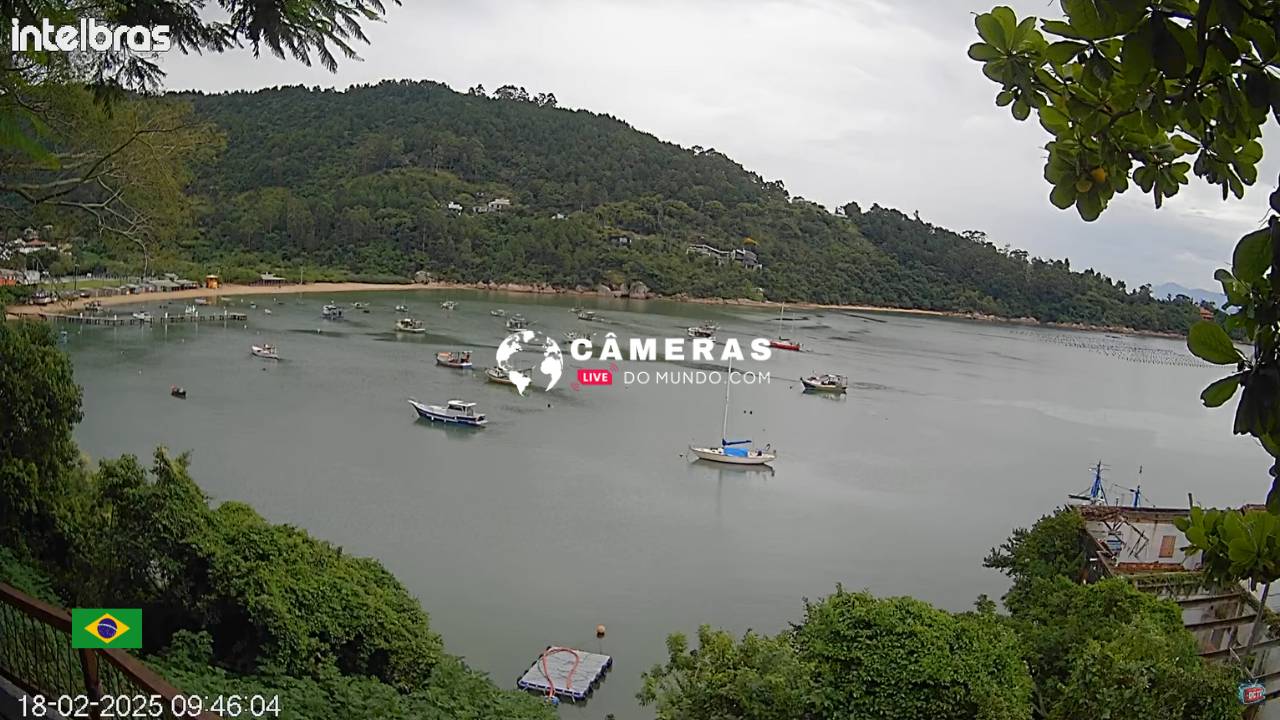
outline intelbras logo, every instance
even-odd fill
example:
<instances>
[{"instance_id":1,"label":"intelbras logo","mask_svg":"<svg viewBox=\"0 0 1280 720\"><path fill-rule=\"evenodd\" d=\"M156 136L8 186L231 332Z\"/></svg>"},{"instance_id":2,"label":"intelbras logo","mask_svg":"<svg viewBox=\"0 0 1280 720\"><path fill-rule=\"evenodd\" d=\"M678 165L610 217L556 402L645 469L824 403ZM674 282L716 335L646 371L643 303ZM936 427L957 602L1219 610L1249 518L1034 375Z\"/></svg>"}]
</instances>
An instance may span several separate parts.
<instances>
[{"instance_id":1,"label":"intelbras logo","mask_svg":"<svg viewBox=\"0 0 1280 720\"><path fill-rule=\"evenodd\" d=\"M81 19L77 25L54 25L47 19L42 20L39 26L30 25L22 26L16 18L11 20L10 49L16 52L53 52L94 51L101 52L129 50L135 52L163 52L171 49L170 29L168 25L146 26L115 26L92 19Z\"/></svg>"}]
</instances>

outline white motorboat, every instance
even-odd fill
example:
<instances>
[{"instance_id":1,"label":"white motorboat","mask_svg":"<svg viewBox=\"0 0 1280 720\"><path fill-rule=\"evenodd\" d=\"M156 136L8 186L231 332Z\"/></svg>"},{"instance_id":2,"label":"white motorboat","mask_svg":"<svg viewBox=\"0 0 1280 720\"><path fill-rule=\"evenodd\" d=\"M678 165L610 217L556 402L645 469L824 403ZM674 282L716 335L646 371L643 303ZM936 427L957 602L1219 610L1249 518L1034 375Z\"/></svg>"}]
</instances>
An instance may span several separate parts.
<instances>
[{"instance_id":1,"label":"white motorboat","mask_svg":"<svg viewBox=\"0 0 1280 720\"><path fill-rule=\"evenodd\" d=\"M396 312L404 313L409 311L406 305L401 304L394 307Z\"/></svg>"},{"instance_id":2,"label":"white motorboat","mask_svg":"<svg viewBox=\"0 0 1280 720\"><path fill-rule=\"evenodd\" d=\"M727 421L729 412L732 365L731 358L725 380L726 389L721 443L719 447L689 447L690 452L700 459L718 463L740 465L766 465L776 459L777 455L768 444L763 450L751 448L751 440L727 440Z\"/></svg>"},{"instance_id":3,"label":"white motorboat","mask_svg":"<svg viewBox=\"0 0 1280 720\"><path fill-rule=\"evenodd\" d=\"M143 311L140 311L132 313L132 318L139 321L144 322L152 322L153 318L150 312Z\"/></svg>"},{"instance_id":4,"label":"white motorboat","mask_svg":"<svg viewBox=\"0 0 1280 720\"><path fill-rule=\"evenodd\" d=\"M715 339L718 326L710 323L705 324L688 328L687 333L690 338L702 338Z\"/></svg>"},{"instance_id":5,"label":"white motorboat","mask_svg":"<svg viewBox=\"0 0 1280 720\"><path fill-rule=\"evenodd\" d=\"M343 309L335 304L326 304L322 309L322 317L326 319L333 320L342 319L344 316Z\"/></svg>"},{"instance_id":6,"label":"white motorboat","mask_svg":"<svg viewBox=\"0 0 1280 720\"><path fill-rule=\"evenodd\" d=\"M843 393L847 391L848 384L848 380L846 376L835 374L828 373L820 375L814 375L800 379L806 391Z\"/></svg>"},{"instance_id":7,"label":"white motorboat","mask_svg":"<svg viewBox=\"0 0 1280 720\"><path fill-rule=\"evenodd\" d=\"M395 325L395 330L399 332L415 334L423 334L427 332L422 322L411 318L406 317L398 320Z\"/></svg>"},{"instance_id":8,"label":"white motorboat","mask_svg":"<svg viewBox=\"0 0 1280 720\"><path fill-rule=\"evenodd\" d=\"M457 305L455 301L450 300L446 300L441 303L441 308L447 310L452 310L456 309Z\"/></svg>"},{"instance_id":9,"label":"white motorboat","mask_svg":"<svg viewBox=\"0 0 1280 720\"><path fill-rule=\"evenodd\" d=\"M280 357L277 350L272 344L265 344L261 346L251 346L251 354L260 358L279 361Z\"/></svg>"},{"instance_id":10,"label":"white motorboat","mask_svg":"<svg viewBox=\"0 0 1280 720\"><path fill-rule=\"evenodd\" d=\"M495 317L505 317L506 313L505 309L490 309L490 314Z\"/></svg>"},{"instance_id":11,"label":"white motorboat","mask_svg":"<svg viewBox=\"0 0 1280 720\"><path fill-rule=\"evenodd\" d=\"M589 321L594 321L598 319L596 312L591 310L582 310L577 314L578 320Z\"/></svg>"},{"instance_id":12,"label":"white motorboat","mask_svg":"<svg viewBox=\"0 0 1280 720\"><path fill-rule=\"evenodd\" d=\"M476 427L482 427L487 424L487 418L485 414L475 412L476 403L457 400L451 400L444 406L423 404L411 398L407 401L412 405L420 418L432 421Z\"/></svg>"},{"instance_id":13,"label":"white motorboat","mask_svg":"<svg viewBox=\"0 0 1280 720\"><path fill-rule=\"evenodd\" d=\"M197 298L193 301L195 305L200 306L208 305L209 303L208 299L201 297L202 298Z\"/></svg>"},{"instance_id":14,"label":"white motorboat","mask_svg":"<svg viewBox=\"0 0 1280 720\"><path fill-rule=\"evenodd\" d=\"M507 319L506 328L509 330L520 330L528 328L528 321L521 315L517 314Z\"/></svg>"},{"instance_id":15,"label":"white motorboat","mask_svg":"<svg viewBox=\"0 0 1280 720\"><path fill-rule=\"evenodd\" d=\"M184 313L185 316L194 316L198 314L198 308L194 305L185 306Z\"/></svg>"}]
</instances>

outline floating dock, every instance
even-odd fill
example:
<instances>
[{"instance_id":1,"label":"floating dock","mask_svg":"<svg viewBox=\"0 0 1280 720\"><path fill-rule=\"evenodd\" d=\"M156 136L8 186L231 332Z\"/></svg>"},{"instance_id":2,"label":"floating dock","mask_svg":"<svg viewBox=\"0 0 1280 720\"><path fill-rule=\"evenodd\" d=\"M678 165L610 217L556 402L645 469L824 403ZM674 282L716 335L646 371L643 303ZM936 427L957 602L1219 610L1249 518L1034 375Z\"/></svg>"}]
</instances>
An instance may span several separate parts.
<instances>
[{"instance_id":1,"label":"floating dock","mask_svg":"<svg viewBox=\"0 0 1280 720\"><path fill-rule=\"evenodd\" d=\"M153 316L149 319L142 319L127 315L87 314L89 313L73 314L39 313L39 317L48 321L97 326L114 326L214 322L246 322L248 318L247 313L235 312L218 312L220 313L168 314Z\"/></svg>"},{"instance_id":2,"label":"floating dock","mask_svg":"<svg viewBox=\"0 0 1280 720\"><path fill-rule=\"evenodd\" d=\"M546 695L554 691L554 695L574 701L585 700L601 681L612 665L612 656L565 648L549 647L517 681L517 688ZM545 672L543 663L545 657Z\"/></svg>"}]
</instances>

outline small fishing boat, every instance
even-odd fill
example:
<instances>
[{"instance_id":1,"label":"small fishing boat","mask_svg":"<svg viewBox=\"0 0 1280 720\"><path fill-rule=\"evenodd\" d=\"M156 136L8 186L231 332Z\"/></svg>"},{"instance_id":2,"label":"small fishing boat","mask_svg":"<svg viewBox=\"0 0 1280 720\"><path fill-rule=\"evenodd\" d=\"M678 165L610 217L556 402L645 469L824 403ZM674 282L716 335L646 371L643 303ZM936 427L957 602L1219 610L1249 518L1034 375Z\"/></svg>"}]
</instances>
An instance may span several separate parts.
<instances>
[{"instance_id":1,"label":"small fishing boat","mask_svg":"<svg viewBox=\"0 0 1280 720\"><path fill-rule=\"evenodd\" d=\"M420 418L432 421L476 427L482 427L488 423L487 418L484 414L475 412L476 403L457 400L451 400L444 406L423 404L411 398L407 401L412 405Z\"/></svg>"},{"instance_id":2,"label":"small fishing boat","mask_svg":"<svg viewBox=\"0 0 1280 720\"><path fill-rule=\"evenodd\" d=\"M269 308L264 308L264 313L268 315L272 315L273 311Z\"/></svg>"},{"instance_id":3,"label":"small fishing boat","mask_svg":"<svg viewBox=\"0 0 1280 720\"><path fill-rule=\"evenodd\" d=\"M193 316L198 314L198 308L194 305L185 306L184 313L185 316Z\"/></svg>"},{"instance_id":4,"label":"small fishing boat","mask_svg":"<svg viewBox=\"0 0 1280 720\"><path fill-rule=\"evenodd\" d=\"M768 444L763 450L751 448L751 439L731 441L727 439L727 422L730 404L730 392L731 384L728 379L732 372L732 359L730 359L729 368L726 374L726 389L722 430L722 439L719 447L701 447L689 446L690 452L700 459L723 464L746 465L765 465L776 459L777 455Z\"/></svg>"},{"instance_id":5,"label":"small fishing boat","mask_svg":"<svg viewBox=\"0 0 1280 720\"><path fill-rule=\"evenodd\" d=\"M208 299L204 298L197 298L193 301L196 306L204 306L209 304Z\"/></svg>"},{"instance_id":6,"label":"small fishing boat","mask_svg":"<svg viewBox=\"0 0 1280 720\"><path fill-rule=\"evenodd\" d=\"M503 309L490 309L490 314L495 317L505 317L507 312Z\"/></svg>"},{"instance_id":7,"label":"small fishing boat","mask_svg":"<svg viewBox=\"0 0 1280 720\"><path fill-rule=\"evenodd\" d=\"M175 385L170 387L170 392L171 396L176 398L183 399L187 398L187 393L185 389L181 387Z\"/></svg>"},{"instance_id":8,"label":"small fishing boat","mask_svg":"<svg viewBox=\"0 0 1280 720\"><path fill-rule=\"evenodd\" d=\"M594 337L595 333L588 333L571 330L564 333L564 338L568 343L578 339L590 339Z\"/></svg>"},{"instance_id":9,"label":"small fishing boat","mask_svg":"<svg viewBox=\"0 0 1280 720\"><path fill-rule=\"evenodd\" d=\"M436 364L455 369L469 369L473 367L471 360L471 353L468 351L458 353L446 351L441 351L436 354Z\"/></svg>"},{"instance_id":10,"label":"small fishing boat","mask_svg":"<svg viewBox=\"0 0 1280 720\"><path fill-rule=\"evenodd\" d=\"M510 386L514 386L517 384L511 379L508 371L500 367L489 367L485 372L487 381L495 383ZM527 369L518 369L520 373L528 377L532 377L533 371L532 367Z\"/></svg>"},{"instance_id":11,"label":"small fishing boat","mask_svg":"<svg viewBox=\"0 0 1280 720\"><path fill-rule=\"evenodd\" d=\"M575 314L582 312L583 308L576 306L569 308L569 312Z\"/></svg>"},{"instance_id":12,"label":"small fishing boat","mask_svg":"<svg viewBox=\"0 0 1280 720\"><path fill-rule=\"evenodd\" d=\"M687 333L690 338L705 338L714 339L719 328L716 324L706 323L701 325L687 328Z\"/></svg>"},{"instance_id":13,"label":"small fishing boat","mask_svg":"<svg viewBox=\"0 0 1280 720\"><path fill-rule=\"evenodd\" d=\"M456 309L457 305L455 301L450 300L446 300L441 303L441 308L447 310L452 310Z\"/></svg>"},{"instance_id":14,"label":"small fishing boat","mask_svg":"<svg viewBox=\"0 0 1280 720\"><path fill-rule=\"evenodd\" d=\"M140 311L132 313L132 319L138 320L142 322L152 322L153 316L149 312L143 311Z\"/></svg>"},{"instance_id":15,"label":"small fishing boat","mask_svg":"<svg viewBox=\"0 0 1280 720\"><path fill-rule=\"evenodd\" d=\"M255 303L250 303L249 307L252 309L257 309L257 304Z\"/></svg>"},{"instance_id":16,"label":"small fishing boat","mask_svg":"<svg viewBox=\"0 0 1280 720\"><path fill-rule=\"evenodd\" d=\"M422 322L411 318L405 317L396 321L395 328L397 332L416 334L425 334L426 330Z\"/></svg>"},{"instance_id":17,"label":"small fishing boat","mask_svg":"<svg viewBox=\"0 0 1280 720\"><path fill-rule=\"evenodd\" d=\"M352 308L358 310L366 310L368 307L368 303L362 302L352 302Z\"/></svg>"},{"instance_id":18,"label":"small fishing boat","mask_svg":"<svg viewBox=\"0 0 1280 720\"><path fill-rule=\"evenodd\" d=\"M579 320L588 321L594 321L598 319L595 311L587 310L582 310L578 312L577 316Z\"/></svg>"},{"instance_id":19,"label":"small fishing boat","mask_svg":"<svg viewBox=\"0 0 1280 720\"><path fill-rule=\"evenodd\" d=\"M251 346L251 354L260 358L272 360L279 360L280 358L278 351L272 344L265 344L261 346Z\"/></svg>"},{"instance_id":20,"label":"small fishing boat","mask_svg":"<svg viewBox=\"0 0 1280 720\"><path fill-rule=\"evenodd\" d=\"M827 373L820 375L814 375L800 379L806 391L843 393L847 391L848 381L846 376L835 374Z\"/></svg>"},{"instance_id":21,"label":"small fishing boat","mask_svg":"<svg viewBox=\"0 0 1280 720\"><path fill-rule=\"evenodd\" d=\"M517 314L507 319L506 326L507 330L522 330L528 328L528 321L521 315Z\"/></svg>"},{"instance_id":22,"label":"small fishing boat","mask_svg":"<svg viewBox=\"0 0 1280 720\"><path fill-rule=\"evenodd\" d=\"M408 307L402 304L400 305L396 305L394 308L396 312L402 312L400 313L408 312Z\"/></svg>"},{"instance_id":23,"label":"small fishing boat","mask_svg":"<svg viewBox=\"0 0 1280 720\"><path fill-rule=\"evenodd\" d=\"M322 317L331 320L337 320L344 318L343 309L334 304L326 304L322 309Z\"/></svg>"}]
</instances>

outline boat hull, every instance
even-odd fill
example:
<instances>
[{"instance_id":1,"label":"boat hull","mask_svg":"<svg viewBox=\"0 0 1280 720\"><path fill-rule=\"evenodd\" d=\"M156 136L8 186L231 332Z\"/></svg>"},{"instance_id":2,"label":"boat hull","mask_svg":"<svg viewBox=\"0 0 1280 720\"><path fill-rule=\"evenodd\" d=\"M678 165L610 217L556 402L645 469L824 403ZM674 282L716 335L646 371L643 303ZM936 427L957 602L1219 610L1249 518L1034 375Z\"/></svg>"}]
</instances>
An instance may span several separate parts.
<instances>
[{"instance_id":1,"label":"boat hull","mask_svg":"<svg viewBox=\"0 0 1280 720\"><path fill-rule=\"evenodd\" d=\"M273 351L269 351L257 346L251 347L251 354L259 358L273 360L279 360L279 355Z\"/></svg>"},{"instance_id":2,"label":"boat hull","mask_svg":"<svg viewBox=\"0 0 1280 720\"><path fill-rule=\"evenodd\" d=\"M830 385L825 385L811 381L804 377L801 381L805 389L816 392L839 393L843 393L847 392L847 387L838 385L834 386Z\"/></svg>"},{"instance_id":3,"label":"boat hull","mask_svg":"<svg viewBox=\"0 0 1280 720\"><path fill-rule=\"evenodd\" d=\"M445 360L438 358L436 360L437 365L453 369L470 369L473 367L473 363L469 361L461 361Z\"/></svg>"},{"instance_id":4,"label":"boat hull","mask_svg":"<svg viewBox=\"0 0 1280 720\"><path fill-rule=\"evenodd\" d=\"M768 345L772 348L793 351L800 351L800 347L799 343L776 340L772 340Z\"/></svg>"},{"instance_id":5,"label":"boat hull","mask_svg":"<svg viewBox=\"0 0 1280 720\"><path fill-rule=\"evenodd\" d=\"M700 459L724 464L741 465L764 465L768 464L776 459L776 454L763 452L745 457L729 455L724 452L723 448L701 448L690 446L689 450Z\"/></svg>"}]
</instances>

